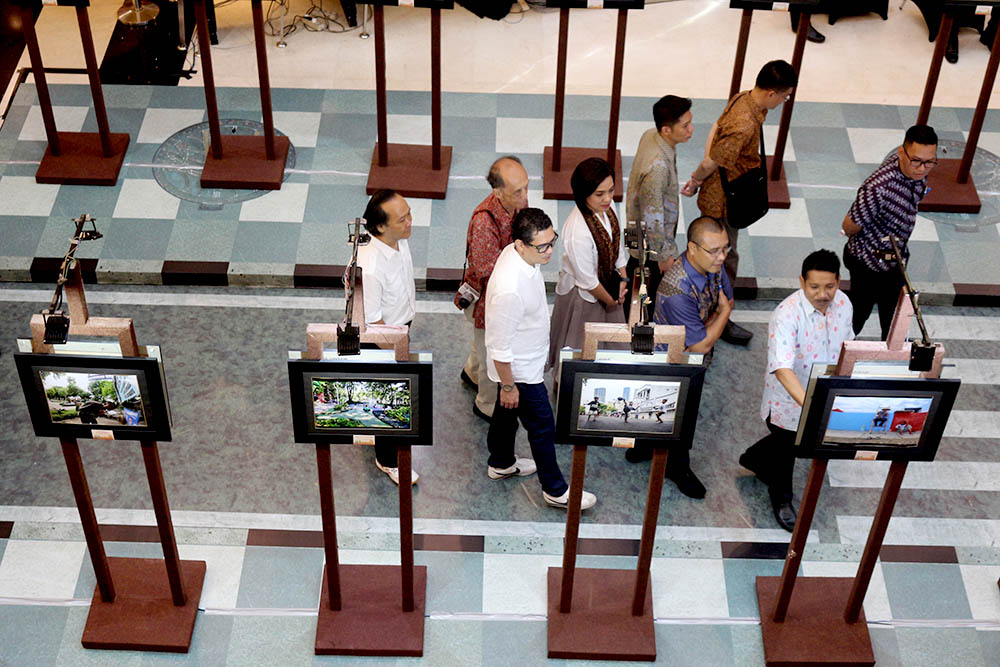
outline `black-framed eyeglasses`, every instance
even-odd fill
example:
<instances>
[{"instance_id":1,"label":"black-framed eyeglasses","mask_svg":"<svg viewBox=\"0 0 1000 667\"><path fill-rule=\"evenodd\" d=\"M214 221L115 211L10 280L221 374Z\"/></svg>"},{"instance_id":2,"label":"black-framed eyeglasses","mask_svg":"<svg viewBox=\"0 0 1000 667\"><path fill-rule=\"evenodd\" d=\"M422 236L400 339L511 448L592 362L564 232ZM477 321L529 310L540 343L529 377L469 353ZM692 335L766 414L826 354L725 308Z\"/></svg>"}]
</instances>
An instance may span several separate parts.
<instances>
[{"instance_id":1,"label":"black-framed eyeglasses","mask_svg":"<svg viewBox=\"0 0 1000 667\"><path fill-rule=\"evenodd\" d=\"M540 253L544 253L554 248L555 244L559 237L558 233L554 233L552 241L544 243L539 244L535 244L527 243L526 244Z\"/></svg>"},{"instance_id":2,"label":"black-framed eyeglasses","mask_svg":"<svg viewBox=\"0 0 1000 667\"><path fill-rule=\"evenodd\" d=\"M939 164L936 158L929 160L924 160L911 157L904 145L902 148L904 155L910 160L911 167L916 168L925 167L923 168L932 169Z\"/></svg>"},{"instance_id":3,"label":"black-framed eyeglasses","mask_svg":"<svg viewBox=\"0 0 1000 667\"><path fill-rule=\"evenodd\" d=\"M693 241L689 241L713 257L722 257L727 256L731 251L733 247L729 244L720 248L710 249L706 248L698 243Z\"/></svg>"}]
</instances>

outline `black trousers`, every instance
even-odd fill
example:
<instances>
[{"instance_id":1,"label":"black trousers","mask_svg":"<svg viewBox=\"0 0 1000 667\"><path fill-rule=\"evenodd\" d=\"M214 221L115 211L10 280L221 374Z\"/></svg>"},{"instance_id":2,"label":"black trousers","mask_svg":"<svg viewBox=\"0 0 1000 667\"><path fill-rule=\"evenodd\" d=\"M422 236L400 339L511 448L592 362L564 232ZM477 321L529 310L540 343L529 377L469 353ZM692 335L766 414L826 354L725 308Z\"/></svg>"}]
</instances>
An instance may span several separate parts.
<instances>
[{"instance_id":1,"label":"black trousers","mask_svg":"<svg viewBox=\"0 0 1000 667\"><path fill-rule=\"evenodd\" d=\"M900 293L904 283L902 275L897 269L884 272L872 271L860 260L852 255L845 246L843 254L844 266L848 270L851 283L849 295L853 308L853 330L856 335L860 333L871 314L873 308L877 303L879 310L879 317L881 328L881 339L886 340Z\"/></svg>"},{"instance_id":2,"label":"black trousers","mask_svg":"<svg viewBox=\"0 0 1000 667\"><path fill-rule=\"evenodd\" d=\"M744 455L749 459L748 464L758 472L758 477L768 485L769 493L772 503L789 502L792 498L792 475L795 461L794 450L795 432L771 424L769 416L765 423L770 433L746 450Z\"/></svg>"},{"instance_id":3,"label":"black trousers","mask_svg":"<svg viewBox=\"0 0 1000 667\"><path fill-rule=\"evenodd\" d=\"M647 309L648 320L652 322L652 317L655 306L656 291L663 275L659 268L658 262L654 261L647 261L645 265L649 272L649 276L647 284L647 294L650 300ZM635 258L630 256L627 265L627 274L628 278L627 289L623 306L626 322L630 313L630 306L632 298L632 287L634 274L639 265L639 261Z\"/></svg>"}]
</instances>

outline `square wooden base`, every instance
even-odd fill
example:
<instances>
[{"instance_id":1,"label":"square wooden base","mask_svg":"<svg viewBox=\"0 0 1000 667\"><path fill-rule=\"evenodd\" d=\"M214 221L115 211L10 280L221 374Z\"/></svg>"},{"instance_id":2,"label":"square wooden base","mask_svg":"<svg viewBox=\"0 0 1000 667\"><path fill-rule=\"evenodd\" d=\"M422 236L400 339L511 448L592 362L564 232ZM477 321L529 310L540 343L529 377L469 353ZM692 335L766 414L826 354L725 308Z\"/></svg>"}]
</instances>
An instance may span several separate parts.
<instances>
[{"instance_id":1,"label":"square wooden base","mask_svg":"<svg viewBox=\"0 0 1000 667\"><path fill-rule=\"evenodd\" d=\"M856 624L846 624L843 615L854 580L850 578L797 577L786 618L782 623L773 622L773 612L781 581L780 577L758 577L756 581L766 665L770 667L798 665L838 666L875 665L875 660L863 610Z\"/></svg>"},{"instance_id":2,"label":"square wooden base","mask_svg":"<svg viewBox=\"0 0 1000 667\"><path fill-rule=\"evenodd\" d=\"M647 584L643 616L633 616L631 611L636 575L635 570L585 569L579 568L575 570L571 612L567 614L559 612L563 568L548 568L548 658L603 660L636 660L655 661L656 649L652 608L651 585Z\"/></svg>"},{"instance_id":3,"label":"square wooden base","mask_svg":"<svg viewBox=\"0 0 1000 667\"><path fill-rule=\"evenodd\" d=\"M562 147L561 166L560 171L553 171L552 166L552 146L544 147L543 156L543 199L574 200L570 182L572 174L578 164L585 159L592 157L606 159L607 155L606 149L594 148ZM623 198L623 186L621 152L616 150L615 161L612 166L616 174L614 201L621 202Z\"/></svg>"},{"instance_id":4,"label":"square wooden base","mask_svg":"<svg viewBox=\"0 0 1000 667\"><path fill-rule=\"evenodd\" d=\"M414 611L402 612L401 581L401 568L397 566L355 565L339 565L342 604L340 612L329 609L327 573L324 567L315 646L315 653L321 655L407 656L418 657L423 655L427 566L414 566Z\"/></svg>"},{"instance_id":5,"label":"square wooden base","mask_svg":"<svg viewBox=\"0 0 1000 667\"><path fill-rule=\"evenodd\" d=\"M433 146L389 143L387 164L383 167L378 164L378 144L376 143L372 157L366 191L370 195L381 189L392 189L404 196L421 198L444 199L447 192L452 156L452 146L440 146L440 169L433 170Z\"/></svg>"},{"instance_id":6,"label":"square wooden base","mask_svg":"<svg viewBox=\"0 0 1000 667\"><path fill-rule=\"evenodd\" d=\"M284 177L284 171L291 140L286 136L274 135L275 160L266 159L265 137L261 135L221 135L223 157L219 159L212 158L211 148L206 157L200 182L202 188L280 190Z\"/></svg>"},{"instance_id":7,"label":"square wooden base","mask_svg":"<svg viewBox=\"0 0 1000 667\"><path fill-rule=\"evenodd\" d=\"M110 138L113 154L109 157L104 156L99 133L58 132L61 151L59 156L54 156L48 146L35 176L36 183L79 185L95 185L112 186L116 184L130 140L129 133L111 133Z\"/></svg>"},{"instance_id":8,"label":"square wooden base","mask_svg":"<svg viewBox=\"0 0 1000 667\"><path fill-rule=\"evenodd\" d=\"M84 648L101 649L155 651L185 653L189 650L206 570L206 561L180 561L182 585L187 601L184 606L175 606L172 600L165 563L162 559L109 558L109 565L116 594L114 602L103 602L96 587L82 638Z\"/></svg>"},{"instance_id":9,"label":"square wooden base","mask_svg":"<svg viewBox=\"0 0 1000 667\"><path fill-rule=\"evenodd\" d=\"M978 196L971 174L965 184L957 183L957 175L961 161L957 159L940 159L937 167L930 172L927 178L927 182L930 190L921 201L918 207L919 211L936 212L979 213L981 206L981 202Z\"/></svg>"},{"instance_id":10,"label":"square wooden base","mask_svg":"<svg viewBox=\"0 0 1000 667\"><path fill-rule=\"evenodd\" d=\"M784 168L782 164L778 180L772 180L768 177L768 195L769 207L773 209L790 209L790 196ZM768 175L770 174L774 158L773 156L766 156Z\"/></svg>"}]
</instances>

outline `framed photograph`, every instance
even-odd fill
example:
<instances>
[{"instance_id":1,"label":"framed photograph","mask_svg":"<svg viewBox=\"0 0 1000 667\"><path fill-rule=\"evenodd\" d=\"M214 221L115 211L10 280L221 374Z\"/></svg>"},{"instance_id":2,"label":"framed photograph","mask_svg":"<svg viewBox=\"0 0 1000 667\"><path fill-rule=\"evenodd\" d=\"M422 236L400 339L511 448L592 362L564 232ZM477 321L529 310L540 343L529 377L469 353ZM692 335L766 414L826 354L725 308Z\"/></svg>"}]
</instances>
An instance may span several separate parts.
<instances>
[{"instance_id":1,"label":"framed photograph","mask_svg":"<svg viewBox=\"0 0 1000 667\"><path fill-rule=\"evenodd\" d=\"M288 362L295 441L303 443L354 443L357 436L370 436L408 442L412 445L430 445L432 438L432 393L431 384L432 366L430 362L360 361L355 357L348 361L340 359L308 360L292 359Z\"/></svg>"},{"instance_id":2,"label":"framed photograph","mask_svg":"<svg viewBox=\"0 0 1000 667\"><path fill-rule=\"evenodd\" d=\"M796 439L797 456L809 458L871 458L883 460L932 461L935 455L960 386L958 379L874 379L825 376L811 378Z\"/></svg>"},{"instance_id":3,"label":"framed photograph","mask_svg":"<svg viewBox=\"0 0 1000 667\"><path fill-rule=\"evenodd\" d=\"M690 443L693 438L705 369L699 365L673 365L661 363L640 363L631 358L622 362L563 360L559 389L556 426L556 440L561 443L609 446L622 443L622 439L632 444L666 445L679 441Z\"/></svg>"},{"instance_id":4,"label":"framed photograph","mask_svg":"<svg viewBox=\"0 0 1000 667\"><path fill-rule=\"evenodd\" d=\"M17 352L14 356L29 413L36 435L46 437L84 438L130 440L169 441L171 421L167 393L160 359L145 357L113 357L86 355L41 354Z\"/></svg>"}]
</instances>

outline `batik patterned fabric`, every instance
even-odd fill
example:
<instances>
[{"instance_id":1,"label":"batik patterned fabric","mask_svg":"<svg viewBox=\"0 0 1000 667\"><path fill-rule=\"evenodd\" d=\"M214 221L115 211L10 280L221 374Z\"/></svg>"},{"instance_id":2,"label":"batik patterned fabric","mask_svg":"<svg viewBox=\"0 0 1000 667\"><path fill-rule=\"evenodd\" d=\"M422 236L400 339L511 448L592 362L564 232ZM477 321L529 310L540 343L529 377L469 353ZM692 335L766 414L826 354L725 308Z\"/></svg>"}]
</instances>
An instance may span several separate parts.
<instances>
[{"instance_id":1,"label":"batik patterned fabric","mask_svg":"<svg viewBox=\"0 0 1000 667\"><path fill-rule=\"evenodd\" d=\"M705 323L718 306L720 291L732 299L732 289L725 271L703 275L689 263L686 252L681 255L681 261L673 265L663 276L656 295L654 318L656 324L685 325L685 346L689 347L704 339L706 335Z\"/></svg>"},{"instance_id":2,"label":"batik patterned fabric","mask_svg":"<svg viewBox=\"0 0 1000 667\"><path fill-rule=\"evenodd\" d=\"M754 102L749 91L744 91L734 98L717 122L717 128L708 154L714 162L726 170L727 179L731 182L743 174L760 165L760 143L761 127L768 113ZM718 218L726 217L726 203L719 173L717 169L705 181L701 188L697 205L702 214Z\"/></svg>"},{"instance_id":3,"label":"batik patterned fabric","mask_svg":"<svg viewBox=\"0 0 1000 667\"><path fill-rule=\"evenodd\" d=\"M801 408L781 384L775 373L781 368L792 369L803 388L807 388L813 364L837 364L843 342L854 338L852 323L853 307L846 294L838 289L825 314L813 307L801 289L783 300L771 315L768 328L768 363L765 375L765 383L760 410L761 419L766 420L769 414L772 424L791 431L797 430Z\"/></svg>"},{"instance_id":4,"label":"batik patterned fabric","mask_svg":"<svg viewBox=\"0 0 1000 667\"><path fill-rule=\"evenodd\" d=\"M918 204L927 192L926 179L914 180L907 177L900 171L898 153L893 153L862 184L848 214L852 221L861 227L860 231L849 238L847 245L848 251L872 271L881 272L894 271L896 262L884 260L885 252L892 252L892 243L887 239L890 235L896 237L904 260L910 256L907 242L914 228Z\"/></svg>"},{"instance_id":5,"label":"batik patterned fabric","mask_svg":"<svg viewBox=\"0 0 1000 667\"><path fill-rule=\"evenodd\" d=\"M642 134L629 176L626 212L628 226L640 221L644 223L645 239L649 261L664 261L678 256L675 239L679 207L679 191L675 148L662 138L655 127ZM639 259L637 250L628 249L633 258Z\"/></svg>"},{"instance_id":6,"label":"batik patterned fabric","mask_svg":"<svg viewBox=\"0 0 1000 667\"><path fill-rule=\"evenodd\" d=\"M511 227L512 217L501 204L495 193L491 193L475 210L470 221L467 236L468 254L464 280L480 292L480 297L473 306L474 327L485 330L485 320L486 286L495 264L502 250L513 241ZM458 307L459 295L456 294L454 301Z\"/></svg>"}]
</instances>

